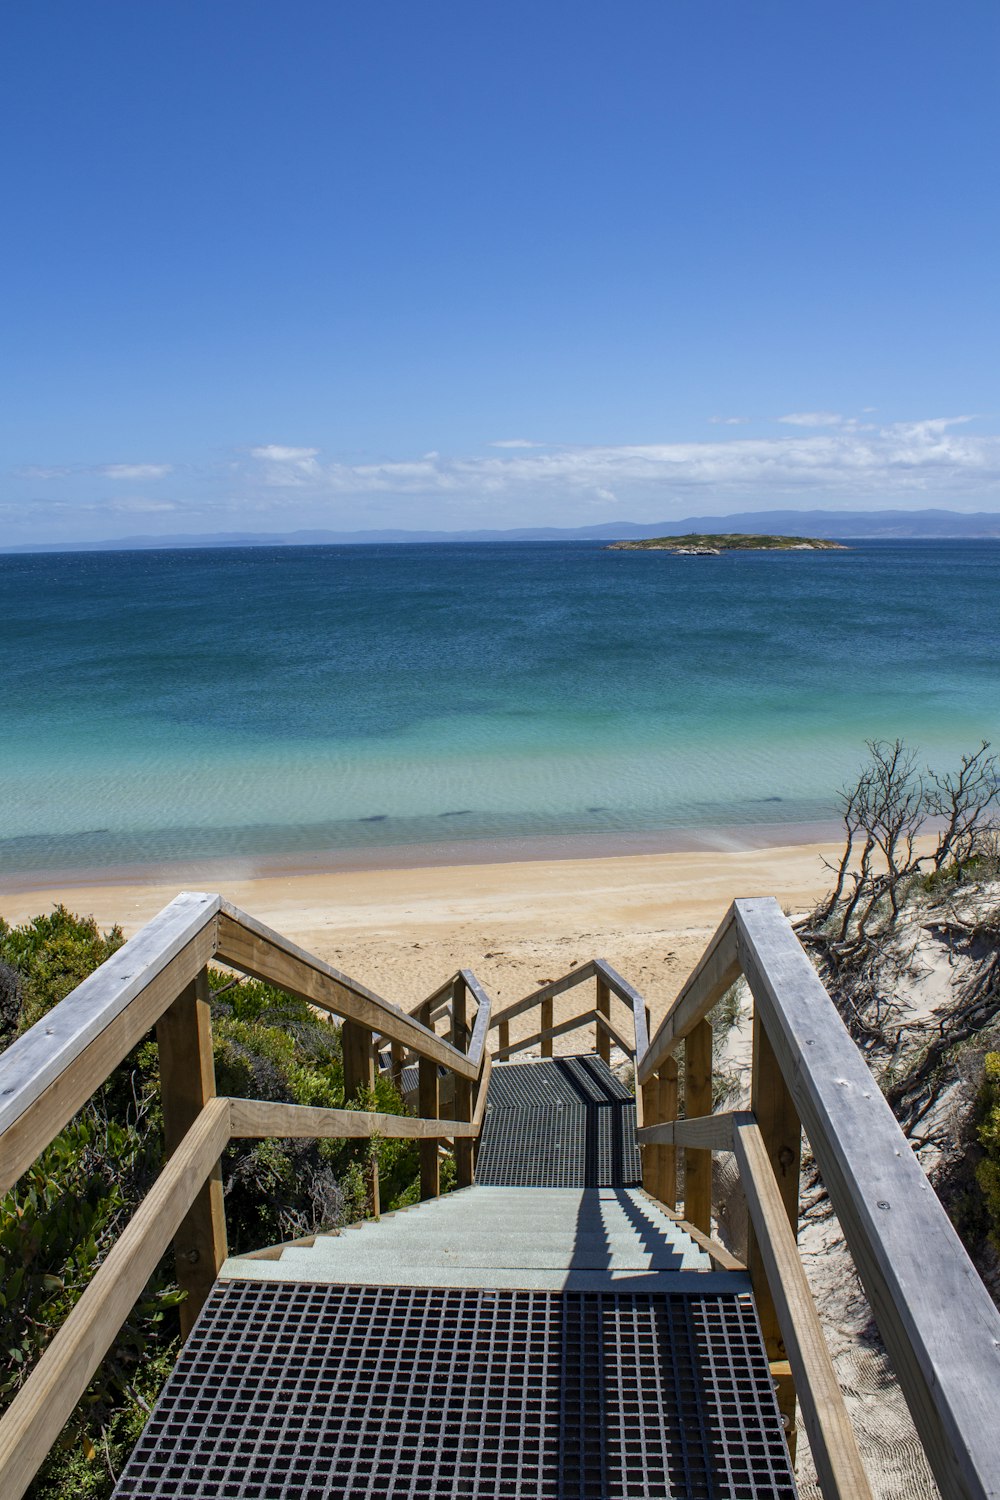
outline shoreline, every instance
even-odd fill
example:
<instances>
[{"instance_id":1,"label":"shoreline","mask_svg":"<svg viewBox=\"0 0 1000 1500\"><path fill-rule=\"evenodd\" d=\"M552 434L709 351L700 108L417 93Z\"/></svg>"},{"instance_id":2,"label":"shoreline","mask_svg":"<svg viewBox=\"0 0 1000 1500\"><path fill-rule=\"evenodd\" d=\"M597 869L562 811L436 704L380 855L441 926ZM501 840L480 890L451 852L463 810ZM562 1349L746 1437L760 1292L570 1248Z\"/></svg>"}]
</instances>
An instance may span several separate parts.
<instances>
[{"instance_id":1,"label":"shoreline","mask_svg":"<svg viewBox=\"0 0 1000 1500\"><path fill-rule=\"evenodd\" d=\"M811 821L743 824L624 832L548 834L438 841L424 844L349 846L343 848L212 857L90 866L50 866L0 872L0 900L34 890L146 885L198 888L217 880L246 881L295 877L529 863L565 862L693 853L725 854L840 842L843 825L836 819Z\"/></svg>"}]
</instances>

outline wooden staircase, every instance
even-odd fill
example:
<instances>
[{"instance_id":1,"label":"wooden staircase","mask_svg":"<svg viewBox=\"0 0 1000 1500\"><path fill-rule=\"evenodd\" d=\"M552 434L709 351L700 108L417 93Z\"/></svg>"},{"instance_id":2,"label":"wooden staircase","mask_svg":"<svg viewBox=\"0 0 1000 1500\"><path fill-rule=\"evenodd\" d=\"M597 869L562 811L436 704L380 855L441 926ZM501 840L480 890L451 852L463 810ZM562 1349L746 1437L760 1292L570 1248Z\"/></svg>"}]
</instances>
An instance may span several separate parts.
<instances>
[{"instance_id":1,"label":"wooden staircase","mask_svg":"<svg viewBox=\"0 0 1000 1500\"><path fill-rule=\"evenodd\" d=\"M409 1014L213 895L182 895L0 1057L0 1190L6 1191L151 1027L156 1027L168 1158L158 1180L0 1421L0 1497L19 1500L170 1243L185 1301L183 1353L119 1486L119 1495L319 1500L334 1496L726 1497L792 1496L795 1425L805 1426L824 1497L863 1500L871 1494L797 1251L800 1141L804 1129L945 1500L1000 1500L1000 1317L789 924L772 900L737 900L652 1038L642 996L598 958L498 1013L472 972L462 970ZM219 1158L232 1138L364 1138L378 1135L420 1142L422 1205L377 1223L228 1260ZM213 960L268 981L341 1018L346 1092L361 1099L383 1057L396 1078L416 1066L416 1113L398 1116L215 1096L206 965ZM749 1111L713 1112L711 1009L742 973L754 1000L753 1079ZM733 1153L752 1226L745 1266L712 1238L712 1153ZM554 1039L584 1030L594 1051L571 1060L552 1057ZM594 1001L557 1022L554 1000L594 985ZM453 1151L460 1192L440 1199L440 1152ZM633 1100L608 1067L613 1051L638 1084Z\"/></svg>"}]
</instances>

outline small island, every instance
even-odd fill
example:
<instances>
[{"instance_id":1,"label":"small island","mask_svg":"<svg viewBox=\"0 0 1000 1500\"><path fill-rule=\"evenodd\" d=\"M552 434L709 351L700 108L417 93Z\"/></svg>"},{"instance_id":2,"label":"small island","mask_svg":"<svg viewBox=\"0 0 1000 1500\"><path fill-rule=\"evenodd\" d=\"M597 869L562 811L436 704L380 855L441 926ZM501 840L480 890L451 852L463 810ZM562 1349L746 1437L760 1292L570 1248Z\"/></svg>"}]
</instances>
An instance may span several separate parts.
<instances>
[{"instance_id":1,"label":"small island","mask_svg":"<svg viewBox=\"0 0 1000 1500\"><path fill-rule=\"evenodd\" d=\"M789 536L741 534L687 534L680 536L618 541L610 544L607 550L662 550L684 555L718 555L723 552L755 550L844 550L844 544L832 540Z\"/></svg>"}]
</instances>

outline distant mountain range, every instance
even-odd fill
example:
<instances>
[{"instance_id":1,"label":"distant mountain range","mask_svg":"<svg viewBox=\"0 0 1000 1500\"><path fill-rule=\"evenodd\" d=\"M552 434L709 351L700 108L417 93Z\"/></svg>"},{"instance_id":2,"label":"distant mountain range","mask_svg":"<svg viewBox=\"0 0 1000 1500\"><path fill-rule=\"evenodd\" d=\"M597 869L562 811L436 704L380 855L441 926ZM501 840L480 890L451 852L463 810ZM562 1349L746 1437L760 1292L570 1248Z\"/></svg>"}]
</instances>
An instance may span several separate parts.
<instances>
[{"instance_id":1,"label":"distant mountain range","mask_svg":"<svg viewBox=\"0 0 1000 1500\"><path fill-rule=\"evenodd\" d=\"M502 530L424 531L394 529L345 532L314 530L268 533L227 533L136 536L91 542L45 543L0 547L0 552L14 553L358 544L531 542L584 540L611 541L712 532L776 533L836 539L923 539L1000 538L1000 513L962 513L940 508L915 511L894 510L872 511L775 510L692 517L649 524L621 522L574 528L543 527Z\"/></svg>"}]
</instances>

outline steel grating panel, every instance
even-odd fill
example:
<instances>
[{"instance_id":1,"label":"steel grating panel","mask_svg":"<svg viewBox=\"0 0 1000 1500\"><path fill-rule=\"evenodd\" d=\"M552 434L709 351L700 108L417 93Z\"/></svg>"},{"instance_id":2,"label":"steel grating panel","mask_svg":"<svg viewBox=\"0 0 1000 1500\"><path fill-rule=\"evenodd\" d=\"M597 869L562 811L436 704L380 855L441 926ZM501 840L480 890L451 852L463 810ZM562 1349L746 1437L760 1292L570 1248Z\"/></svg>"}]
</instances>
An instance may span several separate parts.
<instances>
[{"instance_id":1,"label":"steel grating panel","mask_svg":"<svg viewBox=\"0 0 1000 1500\"><path fill-rule=\"evenodd\" d=\"M602 1061L592 1056L523 1064L497 1065L491 1076L488 1107L482 1131L476 1169L477 1180L485 1185L557 1187L637 1186L641 1180L641 1166L635 1131L635 1100Z\"/></svg>"},{"instance_id":2,"label":"steel grating panel","mask_svg":"<svg viewBox=\"0 0 1000 1500\"><path fill-rule=\"evenodd\" d=\"M796 1495L755 1312L746 1295L625 1295L322 1286L252 1282L217 1284L114 1492L118 1500L424 1500L460 1496L515 1500L792 1500Z\"/></svg>"}]
</instances>

